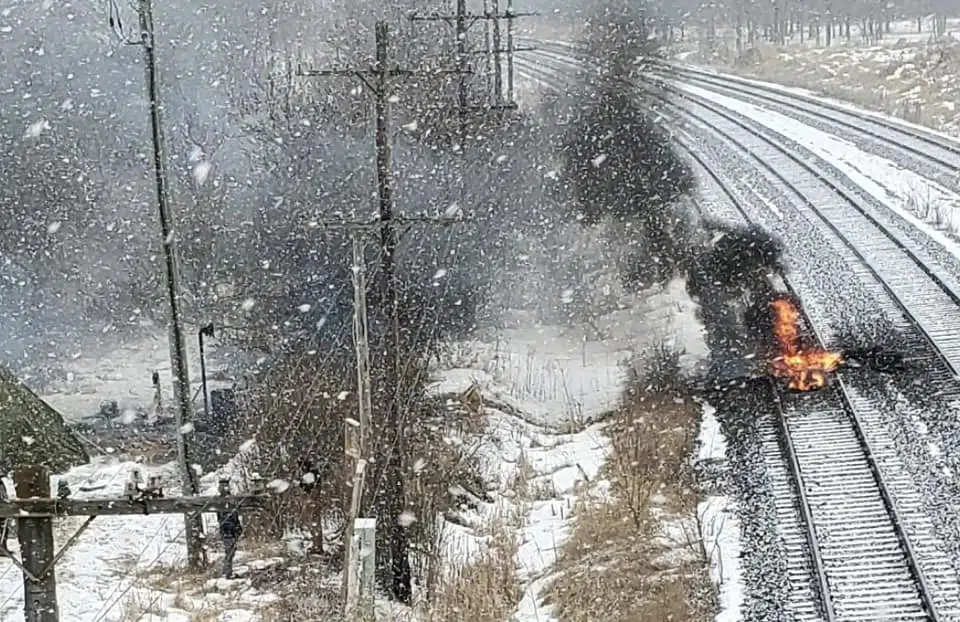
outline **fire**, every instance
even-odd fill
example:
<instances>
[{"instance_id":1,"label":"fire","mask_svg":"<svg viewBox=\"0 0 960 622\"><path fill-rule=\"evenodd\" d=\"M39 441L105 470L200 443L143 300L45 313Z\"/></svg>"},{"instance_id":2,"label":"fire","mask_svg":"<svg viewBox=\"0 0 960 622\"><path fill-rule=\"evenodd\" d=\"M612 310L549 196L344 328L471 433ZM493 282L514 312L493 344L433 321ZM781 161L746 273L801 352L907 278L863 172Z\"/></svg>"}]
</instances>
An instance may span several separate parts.
<instances>
[{"instance_id":1,"label":"fire","mask_svg":"<svg viewBox=\"0 0 960 622\"><path fill-rule=\"evenodd\" d=\"M779 298L770 303L774 310L774 331L781 353L773 362L773 372L776 376L787 378L789 388L798 391L810 391L823 387L826 383L826 374L837 369L843 362L842 354L838 352L831 352L816 348L803 347L798 326L801 311L789 299Z\"/></svg>"}]
</instances>

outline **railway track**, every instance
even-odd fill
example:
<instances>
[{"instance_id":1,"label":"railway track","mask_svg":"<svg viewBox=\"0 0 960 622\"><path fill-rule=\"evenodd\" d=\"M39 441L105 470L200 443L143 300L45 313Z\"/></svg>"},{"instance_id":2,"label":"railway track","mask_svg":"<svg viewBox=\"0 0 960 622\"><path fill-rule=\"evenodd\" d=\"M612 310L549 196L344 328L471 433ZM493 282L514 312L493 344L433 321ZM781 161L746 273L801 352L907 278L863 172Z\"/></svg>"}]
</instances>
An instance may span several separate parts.
<instances>
[{"instance_id":1,"label":"railway track","mask_svg":"<svg viewBox=\"0 0 960 622\"><path fill-rule=\"evenodd\" d=\"M924 513L922 500L906 477L895 448L887 438L881 409L864 395L840 373L835 387L809 394L781 394L777 414L758 421L768 476L777 498L778 531L787 551L791 596L786 606L795 620L960 620L960 593L956 572L949 558L940 551L932 524ZM752 220L736 195L690 145L681 143L708 180L726 196L730 207L724 219ZM556 74L540 65L520 64L518 70L549 84L556 84ZM873 276L904 310L907 304L874 271ZM843 235L822 212L817 214L821 224L843 240ZM857 261L869 272L871 267L861 247ZM792 188L809 208L812 202L803 189ZM823 318L807 317L810 327L823 326ZM873 243L889 244L889 238L879 237ZM784 155L770 165L781 168ZM937 336L925 335L933 348ZM849 214L856 227L864 225ZM783 174L778 179L792 187ZM818 183L827 182L818 174Z\"/></svg>"},{"instance_id":2,"label":"railway track","mask_svg":"<svg viewBox=\"0 0 960 622\"><path fill-rule=\"evenodd\" d=\"M700 110L696 113L684 108L681 114L721 138L754 161L756 165L803 204L808 217L824 234L878 296L893 303L891 310L903 318L900 328L917 336L925 349L938 359L942 369L936 380L941 387L960 393L960 386L954 381L960 374L960 282L947 271L936 267L936 260L914 240L884 223L849 190L822 169L823 164L810 156L800 157L762 127L702 98L677 89L677 95ZM551 71L549 64L528 65L521 61L516 65L545 79L562 72L563 64ZM792 180L813 179L802 187Z\"/></svg>"},{"instance_id":3,"label":"railway track","mask_svg":"<svg viewBox=\"0 0 960 622\"><path fill-rule=\"evenodd\" d=\"M846 189L821 170L820 163L796 154L754 124L700 98L681 92L683 98L707 113L696 114L686 113L744 153L805 204L807 213L838 249L845 250L864 280L872 279L922 335L929 347L953 378L960 374L960 284L950 274L932 267L933 260L910 239L882 223ZM805 178L815 180L802 186L792 181Z\"/></svg>"},{"instance_id":4,"label":"railway track","mask_svg":"<svg viewBox=\"0 0 960 622\"><path fill-rule=\"evenodd\" d=\"M939 552L931 523L923 518L922 499L909 493L911 483L888 473L902 473L895 448L882 441L883 418L875 405L862 397L853 383L846 383L841 372L837 385L826 390L805 394L778 393L776 414L761 418L757 423L768 480L778 501L776 509L778 533L785 546L791 590L786 606L795 621L960 620L960 592L957 588L957 575L948 557ZM728 209L712 214L727 220L748 222L752 219L734 192L688 144L681 143L699 168L727 200ZM805 323L816 333L817 319L805 314ZM796 294L789 281L784 279L783 290Z\"/></svg>"},{"instance_id":5,"label":"railway track","mask_svg":"<svg viewBox=\"0 0 960 622\"><path fill-rule=\"evenodd\" d=\"M669 68L671 73L687 83L697 84L721 93L725 92L746 101L761 102L767 106L793 113L797 113L814 120L818 120L834 128L843 128L854 136L866 136L897 151L908 154L914 160L934 166L944 173L938 180L956 189L960 184L956 173L960 165L960 142L924 129L871 114L798 94L794 94L746 79L722 75L699 69L672 64Z\"/></svg>"},{"instance_id":6,"label":"railway track","mask_svg":"<svg viewBox=\"0 0 960 622\"><path fill-rule=\"evenodd\" d=\"M956 173L960 166L960 141L920 126L849 106L767 84L758 81L674 62L662 62L663 68L668 68L671 75L682 79L684 83L698 84L719 92L726 92L746 101L754 101L819 120L833 128L844 128L852 134L869 137L898 151L909 154L918 161L927 163L942 169L948 176L943 179L954 187L960 186ZM554 41L531 41L526 43L537 46L543 53L560 59L567 58L584 59L583 54L572 44Z\"/></svg>"}]
</instances>

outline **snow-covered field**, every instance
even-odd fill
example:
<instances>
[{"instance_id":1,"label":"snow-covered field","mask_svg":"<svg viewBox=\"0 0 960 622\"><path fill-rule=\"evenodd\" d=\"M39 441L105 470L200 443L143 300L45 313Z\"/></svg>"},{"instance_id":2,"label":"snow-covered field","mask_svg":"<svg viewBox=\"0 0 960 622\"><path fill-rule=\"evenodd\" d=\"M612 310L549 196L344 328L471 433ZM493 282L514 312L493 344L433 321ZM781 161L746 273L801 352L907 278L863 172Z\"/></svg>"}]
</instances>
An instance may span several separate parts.
<instances>
[{"instance_id":1,"label":"snow-covered field","mask_svg":"<svg viewBox=\"0 0 960 622\"><path fill-rule=\"evenodd\" d=\"M923 32L917 33L916 22L893 22L890 33L878 42L868 44L862 40L854 26L851 42L836 38L830 47L823 46L823 41L794 39L781 46L760 42L747 53L736 56L733 33L721 33L721 44L714 53L708 53L693 41L676 46L677 57L697 64L717 66L744 75L791 86L806 88L820 94L855 103L869 109L886 113L960 137L960 112L957 108L960 84L960 21L952 18L947 25L947 35L939 40L932 39L929 23L925 21Z\"/></svg>"},{"instance_id":2,"label":"snow-covered field","mask_svg":"<svg viewBox=\"0 0 960 622\"><path fill-rule=\"evenodd\" d=\"M166 333L158 333L129 339L117 346L76 351L69 359L57 361L59 376L38 389L39 394L71 423L96 414L104 402L116 401L121 412L143 412L151 414L156 393L152 381L153 371L159 372L163 404L169 405L172 400L170 354ZM208 388L213 389L231 384L222 380L220 363L223 357L216 340L207 339L205 346L205 361L207 368ZM192 388L195 399L201 388L201 372L199 360L199 343L196 330L188 328L186 332L186 342ZM32 385L30 377L24 380Z\"/></svg>"},{"instance_id":3,"label":"snow-covered field","mask_svg":"<svg viewBox=\"0 0 960 622\"><path fill-rule=\"evenodd\" d=\"M460 344L454 368L438 370L432 390L441 393L462 392L475 383L488 403L489 435L483 445L484 459L501 493L494 503L480 507L480 523L508 512L520 517L517 563L526 589L514 619L523 622L551 620L539 597L569 530L569 517L582 481L594 480L610 447L596 418L617 405L625 376L624 364L632 354L667 337L686 349L691 364L704 354L699 325L692 317L692 305L678 280L662 291L652 293L633 309L601 318L589 330L527 325L502 331L494 342ZM147 585L144 576L184 563L183 520L178 516L98 517L70 548L58 565L61 618L73 622L119 621L129 619L174 621L200 619L231 621L256 620L255 611L274 597L251 586L250 577L279 559L257 559L241 551L237 580L210 579L201 585L183 585L174 574L163 592ZM104 399L117 399L123 409L145 408L152 403L151 371L161 370L164 386L169 386L169 363L164 336L87 357L81 354L66 364L70 381L46 398L74 420L96 410ZM725 611L736 611L737 525L724 511L724 498L712 497L701 508L716 575L723 578ZM133 463L105 457L63 475L78 496L119 495ZM6 622L22 621L22 578L14 564L0 558L0 616ZM457 527L449 543L450 563L463 563L483 546L484 539L468 529ZM522 502L511 497L507 488L523 464L532 470L531 484L539 494ZM716 423L707 416L704 446L715 457L718 445ZM66 519L57 526L57 540L62 544L79 526L81 519ZM215 487L216 473L204 477L205 488ZM591 336L598 327L605 333L603 343ZM156 468L172 476L172 465ZM190 360L196 370L195 352Z\"/></svg>"}]
</instances>

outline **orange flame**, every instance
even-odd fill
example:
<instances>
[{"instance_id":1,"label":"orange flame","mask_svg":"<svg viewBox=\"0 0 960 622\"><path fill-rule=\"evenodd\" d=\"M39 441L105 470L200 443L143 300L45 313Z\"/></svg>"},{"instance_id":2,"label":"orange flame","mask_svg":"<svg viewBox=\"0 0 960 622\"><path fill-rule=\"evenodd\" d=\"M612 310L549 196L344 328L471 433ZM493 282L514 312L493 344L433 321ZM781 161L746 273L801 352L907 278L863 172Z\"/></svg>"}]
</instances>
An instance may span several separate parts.
<instances>
[{"instance_id":1,"label":"orange flame","mask_svg":"<svg viewBox=\"0 0 960 622\"><path fill-rule=\"evenodd\" d=\"M780 354L773 362L773 372L776 376L788 379L788 388L799 391L810 391L823 387L826 383L826 374L837 369L843 361L842 354L838 352L831 352L816 348L805 348L801 341L798 325L801 311L787 298L778 298L771 303L775 314L774 332L780 348Z\"/></svg>"}]
</instances>

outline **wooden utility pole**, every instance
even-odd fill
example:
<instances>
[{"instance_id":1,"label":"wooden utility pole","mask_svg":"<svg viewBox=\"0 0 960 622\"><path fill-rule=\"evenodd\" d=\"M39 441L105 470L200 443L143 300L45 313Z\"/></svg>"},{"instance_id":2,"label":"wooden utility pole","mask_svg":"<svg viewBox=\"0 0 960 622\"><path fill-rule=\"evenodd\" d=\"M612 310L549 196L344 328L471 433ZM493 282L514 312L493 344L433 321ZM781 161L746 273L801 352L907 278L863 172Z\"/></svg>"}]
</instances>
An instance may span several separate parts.
<instances>
[{"instance_id":1,"label":"wooden utility pole","mask_svg":"<svg viewBox=\"0 0 960 622\"><path fill-rule=\"evenodd\" d=\"M467 13L466 0L457 0L456 12L452 15L445 14L411 15L410 21L441 21L455 26L457 58L457 65L460 70L457 103L460 122L461 148L465 139L466 115L470 110L490 110L515 109L516 105L513 99L513 54L517 51L531 51L536 48L516 48L513 41L512 28L513 20L519 17L536 16L536 12L513 12L512 1L508 0L507 10L504 14L499 12L499 3L495 0L492 11L481 14ZM484 106L471 106L469 102L466 76L472 73L466 61L468 55L467 34L471 27L480 20L494 23L494 43L489 53L495 55L494 70L495 76L500 76L501 71L500 55L506 51L508 68L508 97L506 102L502 102L502 76L494 79L494 104ZM499 31L500 21L506 19L508 23L507 34L507 48L503 49L499 41L500 37Z\"/></svg>"},{"instance_id":2,"label":"wooden utility pole","mask_svg":"<svg viewBox=\"0 0 960 622\"><path fill-rule=\"evenodd\" d=\"M56 590L56 581L55 570L50 561L55 557L53 521L40 518L18 518L17 533L21 548L21 567L24 585L24 622L59 622L59 611ZM43 467L21 467L14 470L14 479L16 495L22 498L40 497L49 498L51 493L49 471Z\"/></svg>"},{"instance_id":3,"label":"wooden utility pole","mask_svg":"<svg viewBox=\"0 0 960 622\"><path fill-rule=\"evenodd\" d=\"M265 507L268 496L259 490L249 495L204 497L162 498L162 488L157 484L139 490L136 495L111 498L73 499L51 498L50 473L46 467L30 465L14 467L14 477L17 499L0 503L0 519L16 520L22 558L8 557L23 572L24 590L24 622L60 622L56 590L56 564L98 515L126 515L183 514L200 518L202 512L234 511ZM65 516L83 516L87 519L75 533L56 552L53 531L54 518Z\"/></svg>"},{"instance_id":4,"label":"wooden utility pole","mask_svg":"<svg viewBox=\"0 0 960 622\"><path fill-rule=\"evenodd\" d=\"M466 0L457 0L455 21L456 43L456 65L459 71L457 84L458 94L457 100L458 104L459 122L460 149L465 150L466 130L466 119L465 115L468 104L468 88L466 72L468 68L467 57L467 21Z\"/></svg>"},{"instance_id":5,"label":"wooden utility pole","mask_svg":"<svg viewBox=\"0 0 960 622\"><path fill-rule=\"evenodd\" d=\"M514 93L514 51L515 53L513 34L513 22L514 18L513 7L513 0L507 0L506 6L507 22L507 101L511 104L515 102Z\"/></svg>"},{"instance_id":6,"label":"wooden utility pole","mask_svg":"<svg viewBox=\"0 0 960 622\"><path fill-rule=\"evenodd\" d=\"M494 103L498 105L503 104L503 85L501 55L500 9L499 0L491 0L492 4L493 27L492 30L493 47L492 51L493 57L493 61Z\"/></svg>"},{"instance_id":7,"label":"wooden utility pole","mask_svg":"<svg viewBox=\"0 0 960 622\"><path fill-rule=\"evenodd\" d=\"M176 417L178 460L181 473L183 493L187 495L197 495L199 491L199 477L192 465L192 454L187 438L192 420L192 405L182 317L178 259L174 221L168 202L168 194L162 118L162 108L155 52L155 36L151 0L139 0L139 15L141 31L140 43L143 48L147 90L150 111L156 188L167 276L167 289L170 307L170 355ZM203 539L203 524L199 515L185 515L188 562L191 568L200 568L204 562Z\"/></svg>"},{"instance_id":8,"label":"wooden utility pole","mask_svg":"<svg viewBox=\"0 0 960 622\"><path fill-rule=\"evenodd\" d=\"M339 76L359 78L374 95L376 124L375 138L376 156L376 173L379 217L375 225L380 230L380 254L379 297L388 318L388 326L384 359L384 386L387 413L383 426L390 451L384 459L384 489L379 496L377 515L382 524L390 525L392 594L399 601L409 603L412 596L411 576L406 528L400 519L406 505L403 463L406 447L406 426L400 411L399 395L401 359L401 341L399 321L398 288L395 269L395 259L398 242L397 221L394 214L393 193L393 175L389 108L393 78L432 74L439 72L402 69L390 64L389 27L385 22L378 22L375 27L376 53L374 66L369 69L298 70L299 75L311 77ZM364 425L362 413L361 421L348 425L360 439L369 438L371 431ZM357 465L365 465L364 456L348 448L347 454L357 453ZM460 70L442 70L438 73L456 73ZM365 509L359 500L359 513L363 513ZM352 499L362 494L354 489ZM358 374L362 364L358 359Z\"/></svg>"}]
</instances>

